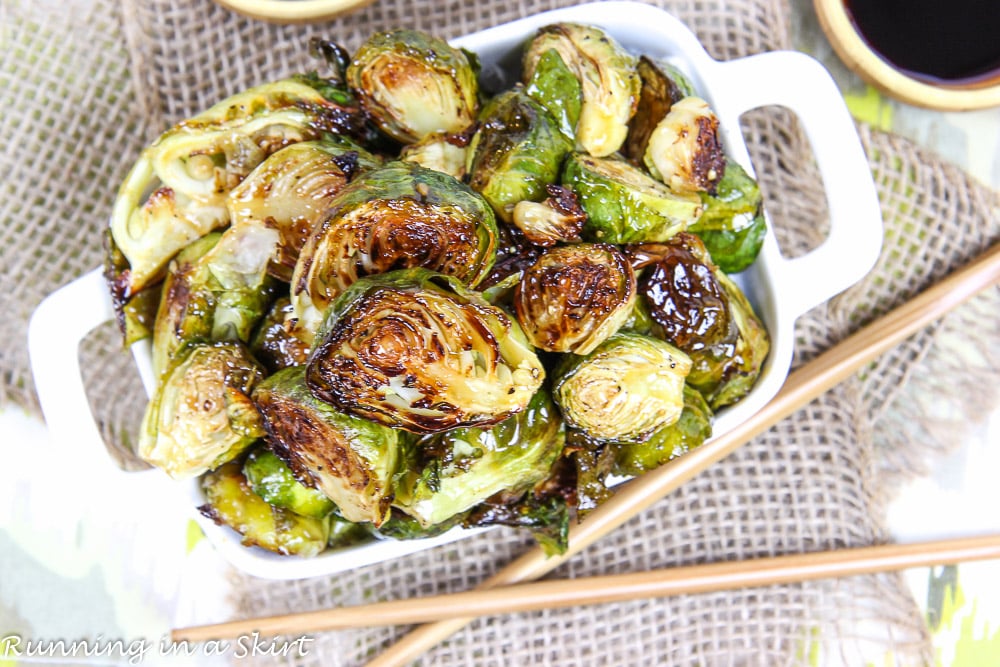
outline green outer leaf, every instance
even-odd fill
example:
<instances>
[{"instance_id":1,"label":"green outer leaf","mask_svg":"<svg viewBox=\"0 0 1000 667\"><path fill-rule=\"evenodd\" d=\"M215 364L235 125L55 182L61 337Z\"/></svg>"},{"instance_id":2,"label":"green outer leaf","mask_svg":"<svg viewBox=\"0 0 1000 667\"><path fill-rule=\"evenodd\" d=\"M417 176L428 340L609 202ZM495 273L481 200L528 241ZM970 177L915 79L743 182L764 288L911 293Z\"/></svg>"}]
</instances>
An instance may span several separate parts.
<instances>
[{"instance_id":1,"label":"green outer leaf","mask_svg":"<svg viewBox=\"0 0 1000 667\"><path fill-rule=\"evenodd\" d=\"M560 130L569 141L575 143L575 133L582 105L582 90L579 81L555 49L551 49L542 54L535 67L535 71L525 87L525 92L539 102L557 122Z\"/></svg>"},{"instance_id":2,"label":"green outer leaf","mask_svg":"<svg viewBox=\"0 0 1000 667\"><path fill-rule=\"evenodd\" d=\"M321 518L326 516L334 510L335 504L320 491L305 486L296 479L288 466L272 452L264 448L259 448L250 453L243 465L243 472L254 492L271 505L287 509L300 515Z\"/></svg>"},{"instance_id":3,"label":"green outer leaf","mask_svg":"<svg viewBox=\"0 0 1000 667\"><path fill-rule=\"evenodd\" d=\"M706 192L699 193L704 206L702 214L689 230L693 232L714 231L722 231L737 232L755 223L755 217L759 215L762 202L762 196L757 182L737 163L728 159L723 176L716 187L716 193L712 195Z\"/></svg>"},{"instance_id":4,"label":"green outer leaf","mask_svg":"<svg viewBox=\"0 0 1000 667\"><path fill-rule=\"evenodd\" d=\"M507 222L511 222L514 205L523 200L540 201L547 197L546 186L557 182L562 161L572 146L560 130L558 124L540 104L519 88L500 94L486 106L480 116L480 125L469 146L467 170L472 188L481 193L501 219Z\"/></svg>"},{"instance_id":5,"label":"green outer leaf","mask_svg":"<svg viewBox=\"0 0 1000 667\"><path fill-rule=\"evenodd\" d=\"M702 206L698 197L675 194L643 172L624 161L612 158L598 158L574 152L566 161L561 182L575 192L588 216L583 233L584 239L618 244L657 241L665 241L694 222L701 212Z\"/></svg>"},{"instance_id":6,"label":"green outer leaf","mask_svg":"<svg viewBox=\"0 0 1000 667\"><path fill-rule=\"evenodd\" d=\"M440 463L434 482L430 483L414 470L409 483L403 479L397 489L396 506L416 518L425 526L437 524L469 509L493 495L502 491L513 493L523 492L547 477L553 464L561 453L565 439L564 429L554 404L545 390L539 390L532 398L526 409L488 429L474 428L458 428L423 439L417 447L433 451L443 451L450 460Z\"/></svg>"},{"instance_id":7,"label":"green outer leaf","mask_svg":"<svg viewBox=\"0 0 1000 667\"><path fill-rule=\"evenodd\" d=\"M755 261L763 244L767 229L766 221L764 215L758 215L754 220L753 224L738 231L710 230L695 232L703 241L713 260L721 270L727 273L737 273L746 269Z\"/></svg>"},{"instance_id":8,"label":"green outer leaf","mask_svg":"<svg viewBox=\"0 0 1000 667\"><path fill-rule=\"evenodd\" d=\"M615 473L626 475L637 475L655 468L699 446L712 435L712 412L704 398L697 390L685 384L684 391L684 408L677 422L654 432L647 440L640 442L624 442L619 445L615 466Z\"/></svg>"}]
</instances>

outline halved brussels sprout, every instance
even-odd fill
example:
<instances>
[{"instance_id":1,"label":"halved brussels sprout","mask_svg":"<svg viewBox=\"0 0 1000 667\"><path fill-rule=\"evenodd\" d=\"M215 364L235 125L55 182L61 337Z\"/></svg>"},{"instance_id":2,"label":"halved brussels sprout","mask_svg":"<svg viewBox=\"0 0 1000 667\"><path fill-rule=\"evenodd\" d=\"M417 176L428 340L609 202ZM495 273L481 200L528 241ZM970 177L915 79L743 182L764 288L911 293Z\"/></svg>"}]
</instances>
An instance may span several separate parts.
<instances>
[{"instance_id":1,"label":"halved brussels sprout","mask_svg":"<svg viewBox=\"0 0 1000 667\"><path fill-rule=\"evenodd\" d=\"M375 527L369 523L358 523L349 521L332 513L329 517L330 523L330 534L327 544L330 549L342 549L373 541L375 538L373 532Z\"/></svg>"},{"instance_id":2,"label":"halved brussels sprout","mask_svg":"<svg viewBox=\"0 0 1000 667\"><path fill-rule=\"evenodd\" d=\"M321 518L330 514L336 506L325 494L314 488L306 487L297 480L289 467L272 452L262 447L252 451L243 464L243 473L255 493L272 506L287 509L300 515Z\"/></svg>"},{"instance_id":3,"label":"halved brussels sprout","mask_svg":"<svg viewBox=\"0 0 1000 667\"><path fill-rule=\"evenodd\" d=\"M615 472L623 475L637 475L655 468L699 446L712 435L712 412L701 393L685 384L683 392L683 410L677 422L653 432L649 438L643 441L621 443L616 450Z\"/></svg>"},{"instance_id":4,"label":"halved brussels sprout","mask_svg":"<svg viewBox=\"0 0 1000 667\"><path fill-rule=\"evenodd\" d=\"M361 277L409 267L424 267L453 276L473 287L490 272L495 257L498 232L492 211L484 199L451 176L410 163L393 162L358 177L335 198L321 223L317 225L302 251L293 279L291 294L298 329L304 339L310 340L331 301Z\"/></svg>"},{"instance_id":5,"label":"halved brussels sprout","mask_svg":"<svg viewBox=\"0 0 1000 667\"><path fill-rule=\"evenodd\" d=\"M691 370L691 360L684 352L661 340L625 330L612 336L588 355L566 357L556 371L553 395L568 425L581 430L593 438L605 440L622 440L639 439L678 420L683 407L683 388L685 379Z\"/></svg>"},{"instance_id":6,"label":"halved brussels sprout","mask_svg":"<svg viewBox=\"0 0 1000 667\"><path fill-rule=\"evenodd\" d=\"M256 546L281 554L308 557L316 556L326 548L330 535L330 517L318 518L299 515L289 510L270 505L252 490L238 463L234 461L205 476L202 481L202 487L208 502L198 508L201 513L218 524L230 526L243 537L242 542L245 546Z\"/></svg>"},{"instance_id":7,"label":"halved brussels sprout","mask_svg":"<svg viewBox=\"0 0 1000 667\"><path fill-rule=\"evenodd\" d=\"M559 242L574 243L581 241L580 235L587 217L573 190L556 185L547 185L546 190L550 196L542 202L522 201L515 205L512 218L514 224L532 244L545 247L552 246Z\"/></svg>"},{"instance_id":8,"label":"halved brussels sprout","mask_svg":"<svg viewBox=\"0 0 1000 667\"><path fill-rule=\"evenodd\" d=\"M557 181L562 160L572 145L561 133L554 120L543 107L521 89L515 89L497 96L484 109L480 118L480 124L469 145L467 171L470 177L470 186L487 200L501 219L510 223L516 203L526 200L539 201L546 196L546 186Z\"/></svg>"},{"instance_id":9,"label":"halved brussels sprout","mask_svg":"<svg viewBox=\"0 0 1000 667\"><path fill-rule=\"evenodd\" d=\"M636 58L628 53L608 35L596 27L565 23L542 27L526 49L523 60L524 82L531 82L546 53L554 50L579 82L582 92L582 103L575 132L577 148L597 157L607 156L618 150L626 138L629 121L635 111L640 92L640 81L636 71Z\"/></svg>"},{"instance_id":10,"label":"halved brussels sprout","mask_svg":"<svg viewBox=\"0 0 1000 667\"><path fill-rule=\"evenodd\" d=\"M693 363L687 382L702 393L714 411L735 402L747 394L756 382L769 350L769 340L766 331L740 289L713 264L701 240L685 232L663 244L647 244L629 249L635 268L649 267L639 285L640 292L647 297L652 318L659 324L664 338L688 353Z\"/></svg>"},{"instance_id":11,"label":"halved brussels sprout","mask_svg":"<svg viewBox=\"0 0 1000 667\"><path fill-rule=\"evenodd\" d=\"M641 93L636 111L629 124L629 130L623 153L633 162L641 163L646 152L650 137L657 126L667 114L674 103L695 93L690 83L678 70L667 63L655 61L645 56L640 56L637 71L641 81Z\"/></svg>"},{"instance_id":12,"label":"halved brussels sprout","mask_svg":"<svg viewBox=\"0 0 1000 667\"><path fill-rule=\"evenodd\" d=\"M501 491L513 494L522 493L547 478L564 445L564 431L556 408L546 391L537 391L525 409L490 428L461 428L426 437L416 444L417 460L409 475L398 483L394 505L419 521L422 526L435 525L467 510Z\"/></svg>"},{"instance_id":13,"label":"halved brussels sprout","mask_svg":"<svg viewBox=\"0 0 1000 667\"><path fill-rule=\"evenodd\" d=\"M350 94L315 76L299 76L253 88L227 99L162 134L150 147L146 148L121 185L112 212L111 228L115 242L129 264L127 297L158 279L169 260L189 243L230 222L225 200L228 193L269 155L290 144L319 137L326 133L358 134L364 127L365 117Z\"/></svg>"},{"instance_id":14,"label":"halved brussels sprout","mask_svg":"<svg viewBox=\"0 0 1000 667\"><path fill-rule=\"evenodd\" d=\"M155 323L152 351L153 370L158 376L165 371L177 351L189 343L221 341L249 341L254 328L265 313L274 295L276 283L264 274L273 240L273 230L262 228L232 228L222 235L212 233L195 242L182 251L172 263L165 281Z\"/></svg>"},{"instance_id":15,"label":"halved brussels sprout","mask_svg":"<svg viewBox=\"0 0 1000 667\"><path fill-rule=\"evenodd\" d=\"M264 433L261 417L250 398L252 390L264 377L264 373L241 344L218 343L210 345L194 345L179 355L161 378L160 386L147 406L139 438L138 453L142 459L164 470L175 479L197 476L235 458Z\"/></svg>"},{"instance_id":16,"label":"halved brussels sprout","mask_svg":"<svg viewBox=\"0 0 1000 667\"><path fill-rule=\"evenodd\" d=\"M417 142L404 147L400 154L400 160L417 164L423 167L444 173L459 179L465 178L469 137L458 135L432 134Z\"/></svg>"},{"instance_id":17,"label":"halved brussels sprout","mask_svg":"<svg viewBox=\"0 0 1000 667\"><path fill-rule=\"evenodd\" d=\"M643 158L644 163L654 177L660 180L675 192L680 193L715 192L716 184L722 179L726 166L726 159L718 134L718 119L705 101L697 97L686 97L673 105L651 134Z\"/></svg>"},{"instance_id":18,"label":"halved brussels sprout","mask_svg":"<svg viewBox=\"0 0 1000 667\"><path fill-rule=\"evenodd\" d=\"M347 70L347 81L360 99L365 110L382 131L402 143L414 143L433 133L459 134L474 122L478 109L478 90L477 73L465 52L451 47L442 40L419 31L401 29L392 31L376 33L359 48Z\"/></svg>"},{"instance_id":19,"label":"halved brussels sprout","mask_svg":"<svg viewBox=\"0 0 1000 667\"><path fill-rule=\"evenodd\" d=\"M333 199L356 174L375 168L380 164L379 160L347 139L339 138L293 144L271 155L230 192L227 202L233 230L248 226L269 228L276 233L277 239L267 268L269 273L279 279L289 283L300 251L316 222L326 211Z\"/></svg>"},{"instance_id":20,"label":"halved brussels sprout","mask_svg":"<svg viewBox=\"0 0 1000 667\"><path fill-rule=\"evenodd\" d=\"M454 278L419 268L362 278L345 292L329 308L308 364L307 378L314 395L352 414L419 433L436 432L461 426L482 426L496 423L525 408L544 380L544 369L515 321Z\"/></svg>"},{"instance_id":21,"label":"halved brussels sprout","mask_svg":"<svg viewBox=\"0 0 1000 667\"><path fill-rule=\"evenodd\" d=\"M694 223L701 214L703 206L697 195L676 194L629 163L613 158L599 158L577 153L567 158L561 183L574 191L588 217L584 227L584 236L587 240L611 243L629 243L667 239Z\"/></svg>"},{"instance_id":22,"label":"halved brussels sprout","mask_svg":"<svg viewBox=\"0 0 1000 667\"><path fill-rule=\"evenodd\" d=\"M256 388L253 398L262 415L270 449L289 466L297 479L311 483L335 503L342 517L353 522L370 522L378 526L387 518L393 494L392 482L400 460L399 432L373 422L344 414L314 396L306 384L304 367L293 367L281 371L269 377Z\"/></svg>"},{"instance_id":23,"label":"halved brussels sprout","mask_svg":"<svg viewBox=\"0 0 1000 667\"><path fill-rule=\"evenodd\" d=\"M275 302L271 309L261 322L250 343L251 352L270 374L289 367L305 365L310 349L309 344L297 337L290 320L294 319L290 298L282 297Z\"/></svg>"},{"instance_id":24,"label":"halved brussels sprout","mask_svg":"<svg viewBox=\"0 0 1000 667\"><path fill-rule=\"evenodd\" d=\"M526 83L525 91L545 108L556 121L560 130L567 139L575 145L577 128L583 102L583 95L581 85L575 74L568 68L557 50L550 49L541 54L530 78Z\"/></svg>"},{"instance_id":25,"label":"halved brussels sprout","mask_svg":"<svg viewBox=\"0 0 1000 667\"><path fill-rule=\"evenodd\" d=\"M515 292L514 300L518 320L533 346L552 352L572 352L578 354L588 354L618 330L631 313L636 296L636 278L627 258L616 247L606 244L577 244L548 250L525 272Z\"/></svg>"}]
</instances>

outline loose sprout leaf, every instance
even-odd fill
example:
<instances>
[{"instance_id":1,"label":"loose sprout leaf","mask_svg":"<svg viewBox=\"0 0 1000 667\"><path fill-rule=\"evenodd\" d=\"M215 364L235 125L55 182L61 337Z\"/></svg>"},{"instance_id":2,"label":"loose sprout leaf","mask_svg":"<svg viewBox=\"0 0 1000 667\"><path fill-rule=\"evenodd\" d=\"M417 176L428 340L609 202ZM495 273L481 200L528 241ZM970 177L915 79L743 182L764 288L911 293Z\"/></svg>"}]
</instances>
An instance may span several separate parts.
<instances>
[{"instance_id":1,"label":"loose sprout leaf","mask_svg":"<svg viewBox=\"0 0 1000 667\"><path fill-rule=\"evenodd\" d=\"M243 473L255 493L271 505L288 509L300 515L322 518L330 514L336 506L327 496L317 489L305 486L297 480L289 467L272 452L264 448L258 448L250 453L243 465Z\"/></svg>"},{"instance_id":2,"label":"loose sprout leaf","mask_svg":"<svg viewBox=\"0 0 1000 667\"><path fill-rule=\"evenodd\" d=\"M564 62L556 49L550 49L541 55L530 79L526 84L525 91L542 105L556 121L560 130L568 140L575 143L576 128L579 121L583 100L580 82Z\"/></svg>"}]
</instances>

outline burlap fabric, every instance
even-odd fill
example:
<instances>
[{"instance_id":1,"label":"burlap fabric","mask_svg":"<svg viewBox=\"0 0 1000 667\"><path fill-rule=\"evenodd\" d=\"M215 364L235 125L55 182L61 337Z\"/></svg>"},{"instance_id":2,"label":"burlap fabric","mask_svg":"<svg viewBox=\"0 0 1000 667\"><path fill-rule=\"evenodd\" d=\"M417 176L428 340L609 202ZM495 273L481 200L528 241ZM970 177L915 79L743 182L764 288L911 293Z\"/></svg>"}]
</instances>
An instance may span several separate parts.
<instances>
[{"instance_id":1,"label":"burlap fabric","mask_svg":"<svg viewBox=\"0 0 1000 667\"><path fill-rule=\"evenodd\" d=\"M309 66L304 44L311 34L331 37L353 48L376 29L404 24L450 37L568 3L561 0L463 3L442 0L381 0L364 10L319 27L278 27L243 19L204 0L77 0L55 3L4 0L0 90L4 180L0 195L0 340L0 402L34 407L24 336L29 313L45 294L100 263L98 233L105 224L117 182L144 144L169 125L242 88ZM926 465L926 456L954 445L974 419L971 393L989 407L1000 361L996 290L890 352L868 369L709 470L554 574L569 577L864 545L887 540L882 506L892 485ZM821 654L828 664L921 663L931 660L925 624L899 576L884 575L507 616L474 623L425 657L426 665L759 665L810 664ZM801 363L968 260L1000 236L998 195L901 139L861 128L886 218L886 244L880 264L863 283L798 320L796 363ZM289 583L265 582L233 573L238 608L248 616L468 589L520 553L528 542L522 535L498 530L395 562L370 566L345 575ZM796 255L823 239L825 204L816 172L795 121L779 110L760 110L744 117L744 129L782 248ZM661 3L690 25L717 59L789 47L788 7L780 0L676 1ZM126 450L140 412L137 378L108 326L89 337L81 351L93 405L109 441ZM405 629L374 629L319 635L309 658L295 664L357 665Z\"/></svg>"}]
</instances>

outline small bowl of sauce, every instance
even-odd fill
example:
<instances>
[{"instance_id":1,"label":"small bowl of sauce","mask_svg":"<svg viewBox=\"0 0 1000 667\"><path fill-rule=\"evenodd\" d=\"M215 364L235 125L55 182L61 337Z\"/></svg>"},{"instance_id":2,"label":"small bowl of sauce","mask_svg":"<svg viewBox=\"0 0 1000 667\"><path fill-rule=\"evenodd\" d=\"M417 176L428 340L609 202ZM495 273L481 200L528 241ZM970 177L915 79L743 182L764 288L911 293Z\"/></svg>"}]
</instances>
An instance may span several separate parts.
<instances>
[{"instance_id":1,"label":"small bowl of sauce","mask_svg":"<svg viewBox=\"0 0 1000 667\"><path fill-rule=\"evenodd\" d=\"M887 95L914 105L938 110L969 110L1000 106L1000 2L996 0L814 0L814 5L821 26L834 49L847 66Z\"/></svg>"}]
</instances>

